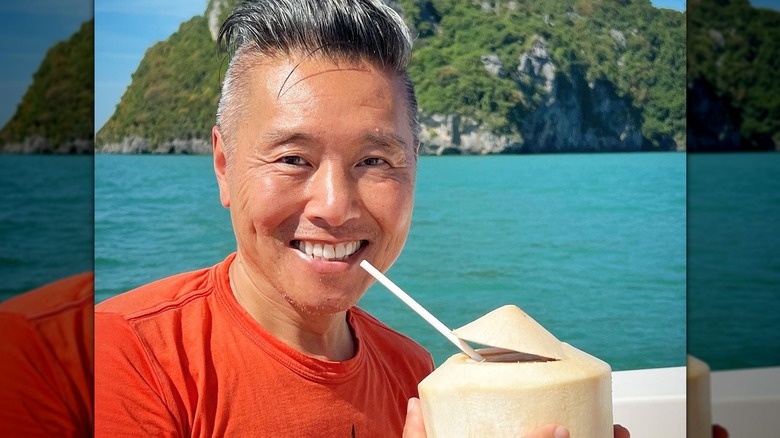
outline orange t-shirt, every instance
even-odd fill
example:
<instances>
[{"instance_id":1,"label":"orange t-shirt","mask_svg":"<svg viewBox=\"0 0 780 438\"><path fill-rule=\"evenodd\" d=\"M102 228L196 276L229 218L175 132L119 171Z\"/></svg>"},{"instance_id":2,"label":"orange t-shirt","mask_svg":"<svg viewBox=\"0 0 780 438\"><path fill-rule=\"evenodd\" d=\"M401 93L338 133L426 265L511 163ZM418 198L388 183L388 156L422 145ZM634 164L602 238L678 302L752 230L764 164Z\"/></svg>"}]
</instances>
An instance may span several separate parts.
<instances>
[{"instance_id":1,"label":"orange t-shirt","mask_svg":"<svg viewBox=\"0 0 780 438\"><path fill-rule=\"evenodd\" d=\"M93 361L93 273L85 273L66 278L9 299L0 304L0 412L0 437L92 437Z\"/></svg>"},{"instance_id":2,"label":"orange t-shirt","mask_svg":"<svg viewBox=\"0 0 780 438\"><path fill-rule=\"evenodd\" d=\"M413 341L395 332L355 306L348 311L348 320L358 345L353 359L341 362L324 361L304 354L288 346L263 329L236 301L229 287L228 270L233 255L211 268L178 275L152 283L98 304L95 316L95 430L97 436L168 436L337 437L401 437L408 398L417 395L417 384L434 369L430 354Z\"/></svg>"}]
</instances>

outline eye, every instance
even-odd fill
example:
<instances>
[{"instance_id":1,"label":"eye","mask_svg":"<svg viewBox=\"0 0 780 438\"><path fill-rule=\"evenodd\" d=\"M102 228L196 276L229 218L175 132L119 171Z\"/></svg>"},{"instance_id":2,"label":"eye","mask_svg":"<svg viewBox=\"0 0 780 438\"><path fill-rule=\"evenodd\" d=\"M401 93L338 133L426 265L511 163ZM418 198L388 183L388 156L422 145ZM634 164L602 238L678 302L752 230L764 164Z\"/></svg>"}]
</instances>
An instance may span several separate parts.
<instances>
[{"instance_id":1,"label":"eye","mask_svg":"<svg viewBox=\"0 0 780 438\"><path fill-rule=\"evenodd\" d=\"M371 157L365 159L360 162L359 166L373 167L376 166L382 165L387 163L387 161L381 158L375 157Z\"/></svg>"},{"instance_id":2,"label":"eye","mask_svg":"<svg viewBox=\"0 0 780 438\"><path fill-rule=\"evenodd\" d=\"M298 166L307 165L308 163L302 157L298 156L290 155L292 156L285 156L279 159L280 163L289 165Z\"/></svg>"}]
</instances>

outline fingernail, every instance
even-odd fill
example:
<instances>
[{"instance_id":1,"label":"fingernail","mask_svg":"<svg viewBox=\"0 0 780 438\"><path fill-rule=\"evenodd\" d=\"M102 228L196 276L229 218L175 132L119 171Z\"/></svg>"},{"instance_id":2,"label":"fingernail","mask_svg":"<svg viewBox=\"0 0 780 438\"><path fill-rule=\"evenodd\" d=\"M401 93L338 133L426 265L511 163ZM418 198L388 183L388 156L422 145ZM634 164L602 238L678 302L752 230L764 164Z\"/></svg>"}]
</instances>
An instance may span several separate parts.
<instances>
[{"instance_id":1,"label":"fingernail","mask_svg":"<svg viewBox=\"0 0 780 438\"><path fill-rule=\"evenodd\" d=\"M554 433L554 437L557 438L570 438L570 434L568 430L563 426L559 426L555 429Z\"/></svg>"},{"instance_id":2,"label":"fingernail","mask_svg":"<svg viewBox=\"0 0 780 438\"><path fill-rule=\"evenodd\" d=\"M416 400L415 398L410 398L407 405L407 413L411 412L415 406Z\"/></svg>"}]
</instances>

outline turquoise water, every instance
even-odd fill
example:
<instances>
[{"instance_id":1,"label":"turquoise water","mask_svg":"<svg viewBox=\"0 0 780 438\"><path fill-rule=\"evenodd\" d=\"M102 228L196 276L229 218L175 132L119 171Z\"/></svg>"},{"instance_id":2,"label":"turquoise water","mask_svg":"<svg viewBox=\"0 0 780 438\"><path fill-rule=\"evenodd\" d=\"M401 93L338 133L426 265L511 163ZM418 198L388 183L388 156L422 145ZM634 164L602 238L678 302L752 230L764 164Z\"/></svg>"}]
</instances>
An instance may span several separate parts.
<instances>
[{"instance_id":1,"label":"turquoise water","mask_svg":"<svg viewBox=\"0 0 780 438\"><path fill-rule=\"evenodd\" d=\"M388 275L446 324L455 328L505 304L517 304L561 339L609 362L615 370L684 365L685 347L686 283L686 156L680 153L457 157L420 157L413 226L406 248ZM125 156L101 155L95 156L95 245L96 301L164 276L217 263L235 248L228 213L219 203L210 156ZM375 284L359 304L391 326L426 346L438 364L455 352L454 347L382 287Z\"/></svg>"},{"instance_id":2,"label":"turquoise water","mask_svg":"<svg viewBox=\"0 0 780 438\"><path fill-rule=\"evenodd\" d=\"M748 154L698 154L689 156L689 221L688 344L690 352L708 362L713 369L725 369L780 366L780 153L752 153Z\"/></svg>"},{"instance_id":3,"label":"turquoise water","mask_svg":"<svg viewBox=\"0 0 780 438\"><path fill-rule=\"evenodd\" d=\"M681 154L491 156L487 157L421 157L415 218L407 248L389 275L453 328L506 303L518 304L562 339L609 361L617 369L680 365L686 336L685 309L685 156ZM688 156L688 281L687 338L690 351L708 361L714 370L780 365L780 239L776 230L780 214L780 154L710 154ZM219 204L209 157L96 156L94 250L98 301L154 279L218 262L235 247L227 213ZM0 154L0 299L93 267L92 157L22 156ZM448 343L380 286L373 286L360 303L395 328L415 338L433 352L438 363L455 351Z\"/></svg>"},{"instance_id":4,"label":"turquoise water","mask_svg":"<svg viewBox=\"0 0 780 438\"><path fill-rule=\"evenodd\" d=\"M0 155L0 300L74 274L93 270L93 197L92 178L93 160L91 156L42 156Z\"/></svg>"}]
</instances>

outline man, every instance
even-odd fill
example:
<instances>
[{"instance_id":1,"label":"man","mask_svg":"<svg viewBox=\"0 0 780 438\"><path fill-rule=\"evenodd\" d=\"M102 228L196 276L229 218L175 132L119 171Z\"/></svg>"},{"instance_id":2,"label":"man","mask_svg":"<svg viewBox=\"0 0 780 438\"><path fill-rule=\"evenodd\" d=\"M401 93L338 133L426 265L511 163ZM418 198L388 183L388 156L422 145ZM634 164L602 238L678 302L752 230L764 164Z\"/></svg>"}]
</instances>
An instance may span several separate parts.
<instances>
[{"instance_id":1,"label":"man","mask_svg":"<svg viewBox=\"0 0 780 438\"><path fill-rule=\"evenodd\" d=\"M411 37L400 16L377 0L292 1L268 0L243 4L226 19L219 37L234 52L224 81L213 138L214 166L222 204L230 210L238 250L217 266L161 280L102 303L96 310L96 432L98 436L137 434L155 436L342 436L347 437L424 436L416 386L434 367L426 350L354 306L373 280L358 265L363 258L385 272L401 253L411 224L418 147L416 98L406 70L411 54ZM540 431L541 436L555 436L554 424Z\"/></svg>"}]
</instances>

